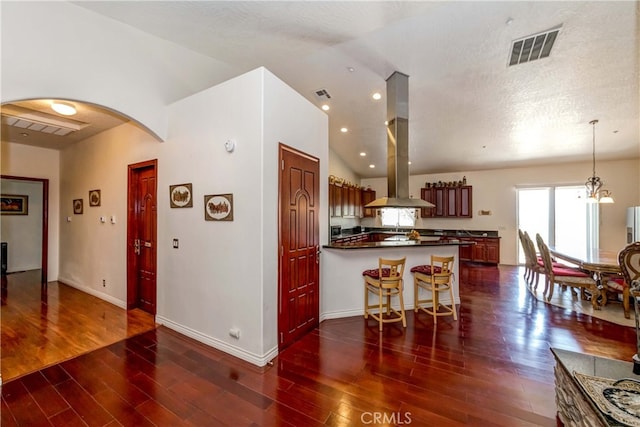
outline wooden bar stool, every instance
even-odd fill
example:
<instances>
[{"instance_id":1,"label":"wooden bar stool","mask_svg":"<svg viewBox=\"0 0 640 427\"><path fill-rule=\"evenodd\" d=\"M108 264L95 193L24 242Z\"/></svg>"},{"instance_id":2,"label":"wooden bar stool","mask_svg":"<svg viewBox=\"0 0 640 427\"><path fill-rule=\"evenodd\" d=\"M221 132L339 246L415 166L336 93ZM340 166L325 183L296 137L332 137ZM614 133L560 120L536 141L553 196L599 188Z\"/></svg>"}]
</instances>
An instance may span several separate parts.
<instances>
[{"instance_id":1,"label":"wooden bar stool","mask_svg":"<svg viewBox=\"0 0 640 427\"><path fill-rule=\"evenodd\" d=\"M395 260L379 258L379 265L377 269L365 270L362 274L364 278L365 309L364 316L366 320L370 315L379 322L379 330L382 331L383 327L383 323L387 323L401 321L404 328L406 328L406 321L403 298L403 275L406 258ZM396 295L399 299L400 310L399 311L391 306L391 297ZM370 291L378 296L378 303L369 305L369 295ZM370 309L377 309L377 312L371 312ZM386 310L386 318L383 316Z\"/></svg>"},{"instance_id":2,"label":"wooden bar stool","mask_svg":"<svg viewBox=\"0 0 640 427\"><path fill-rule=\"evenodd\" d=\"M428 314L432 315L435 323L437 323L437 316L453 315L454 320L457 320L457 316L452 281L453 272L452 271L454 257L444 257L431 255L431 265L418 265L410 269L414 276L414 310L416 313L421 310ZM439 293L448 291L451 301L450 307L440 303L439 297ZM430 298L419 299L420 288L430 293ZM431 307L422 306L431 302ZM442 307L443 311L438 310Z\"/></svg>"}]
</instances>

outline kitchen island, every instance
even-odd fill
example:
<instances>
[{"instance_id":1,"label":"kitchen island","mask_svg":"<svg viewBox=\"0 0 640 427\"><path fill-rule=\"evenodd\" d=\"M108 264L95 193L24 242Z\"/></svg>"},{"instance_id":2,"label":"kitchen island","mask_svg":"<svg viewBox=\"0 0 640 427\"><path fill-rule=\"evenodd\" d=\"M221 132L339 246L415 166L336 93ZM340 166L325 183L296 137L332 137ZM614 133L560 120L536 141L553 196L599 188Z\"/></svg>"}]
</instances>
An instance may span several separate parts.
<instances>
[{"instance_id":1,"label":"kitchen island","mask_svg":"<svg viewBox=\"0 0 640 427\"><path fill-rule=\"evenodd\" d=\"M362 275L363 270L378 268L378 258L397 259L406 257L403 294L405 311L414 309L413 275L409 271L415 265L429 264L431 255L448 256L455 256L453 286L456 304L460 304L459 289L459 246L470 244L455 239L439 240L428 239L420 240L393 240L373 241L346 243L334 243L323 246L321 269L322 280L321 297L321 320L335 318L364 315L364 281ZM448 295L442 294L442 303L450 303ZM398 301L392 301L393 306L398 307Z\"/></svg>"}]
</instances>

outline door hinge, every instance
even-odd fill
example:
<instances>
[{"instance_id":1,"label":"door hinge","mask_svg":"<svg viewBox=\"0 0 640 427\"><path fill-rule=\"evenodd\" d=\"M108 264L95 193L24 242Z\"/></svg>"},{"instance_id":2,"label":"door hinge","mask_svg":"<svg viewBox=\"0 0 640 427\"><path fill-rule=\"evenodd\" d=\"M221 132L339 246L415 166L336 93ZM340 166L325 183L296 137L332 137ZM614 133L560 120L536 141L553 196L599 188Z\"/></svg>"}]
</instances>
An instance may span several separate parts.
<instances>
[{"instance_id":1,"label":"door hinge","mask_svg":"<svg viewBox=\"0 0 640 427\"><path fill-rule=\"evenodd\" d=\"M280 343L283 343L283 334L284 333L280 332Z\"/></svg>"},{"instance_id":2,"label":"door hinge","mask_svg":"<svg viewBox=\"0 0 640 427\"><path fill-rule=\"evenodd\" d=\"M281 170L284 170L285 169L284 160L283 158L281 161Z\"/></svg>"}]
</instances>

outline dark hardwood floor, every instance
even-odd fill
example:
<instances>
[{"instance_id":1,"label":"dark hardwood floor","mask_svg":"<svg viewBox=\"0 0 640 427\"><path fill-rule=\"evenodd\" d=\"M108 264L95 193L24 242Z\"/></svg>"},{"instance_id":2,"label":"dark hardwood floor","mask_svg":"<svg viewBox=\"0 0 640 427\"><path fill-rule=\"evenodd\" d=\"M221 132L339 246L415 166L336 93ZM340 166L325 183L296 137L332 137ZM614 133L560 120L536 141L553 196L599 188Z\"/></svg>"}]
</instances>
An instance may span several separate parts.
<instances>
[{"instance_id":1,"label":"dark hardwood floor","mask_svg":"<svg viewBox=\"0 0 640 427\"><path fill-rule=\"evenodd\" d=\"M443 316L435 328L430 315L408 313L408 328L388 323L380 334L376 322L358 317L329 320L281 353L269 367L258 368L161 327L7 382L2 387L1 425L6 426L22 425L157 426L189 425L202 426L340 426L379 425L452 426L456 425L499 426L555 426L553 358L548 348L559 347L628 361L634 352L635 330L539 302L528 293L522 278L523 270L513 267L485 267L461 264L460 279L461 302L459 321Z\"/></svg>"},{"instance_id":2,"label":"dark hardwood floor","mask_svg":"<svg viewBox=\"0 0 640 427\"><path fill-rule=\"evenodd\" d=\"M51 282L45 288L40 285L41 270L33 270L6 275L1 278L2 289L0 330L1 334L1 371L3 383L42 368L122 340L126 338L155 328L154 316L139 309L127 311L103 300L58 282Z\"/></svg>"}]
</instances>

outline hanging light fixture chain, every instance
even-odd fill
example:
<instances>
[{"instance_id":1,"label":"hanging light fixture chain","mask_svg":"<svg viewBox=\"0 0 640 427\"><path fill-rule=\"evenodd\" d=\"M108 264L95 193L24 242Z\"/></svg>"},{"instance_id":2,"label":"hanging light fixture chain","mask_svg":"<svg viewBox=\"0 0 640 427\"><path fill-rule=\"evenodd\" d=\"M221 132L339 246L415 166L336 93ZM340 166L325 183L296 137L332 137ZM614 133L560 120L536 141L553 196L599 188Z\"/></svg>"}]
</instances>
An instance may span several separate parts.
<instances>
[{"instance_id":1,"label":"hanging light fixture chain","mask_svg":"<svg viewBox=\"0 0 640 427\"><path fill-rule=\"evenodd\" d=\"M596 175L596 171L595 164L596 166L595 155L595 125L599 122L597 121L599 120L595 119L591 121L588 123L592 124L592 137L593 135L592 144L592 157L593 171L593 175L591 176L595 177Z\"/></svg>"}]
</instances>

